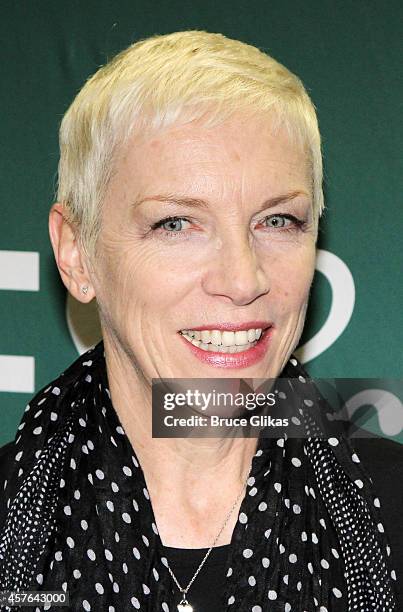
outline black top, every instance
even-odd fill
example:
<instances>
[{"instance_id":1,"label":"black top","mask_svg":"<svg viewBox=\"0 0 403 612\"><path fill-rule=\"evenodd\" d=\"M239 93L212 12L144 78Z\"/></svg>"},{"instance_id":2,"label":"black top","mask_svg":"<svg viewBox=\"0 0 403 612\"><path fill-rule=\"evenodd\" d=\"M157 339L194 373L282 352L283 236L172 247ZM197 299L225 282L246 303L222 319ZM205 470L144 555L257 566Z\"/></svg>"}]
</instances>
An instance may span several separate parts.
<instances>
[{"instance_id":1,"label":"black top","mask_svg":"<svg viewBox=\"0 0 403 612\"><path fill-rule=\"evenodd\" d=\"M228 551L230 545L214 547L191 587L187 597L195 612L222 612L221 603L221 599L225 578L225 570ZM181 586L185 588L192 578L208 549L184 549L164 547L165 554L168 560L170 566ZM181 595L176 585L174 588L177 595L175 602L177 605L181 599Z\"/></svg>"},{"instance_id":2,"label":"black top","mask_svg":"<svg viewBox=\"0 0 403 612\"><path fill-rule=\"evenodd\" d=\"M37 393L25 410L4 474L8 482L0 482L0 508L11 518L0 535L1 550L0 581L4 590L20 590L69 591L71 611L139 609L150 612L174 612L177 593L169 572L143 470L111 400L104 348L102 340ZM333 612L346 612L347 607L358 610L402 610L397 604L395 551L401 544L391 534L389 512L384 505L390 503L390 487L384 496L378 483L376 488L357 445L342 438L317 439L323 431L322 415L335 418L334 408L324 399L298 360L291 356L282 373L287 388L278 397L279 409L298 410L304 421L302 437L286 436L272 437L262 430L228 551L221 593L215 588L222 612L261 612L263 607L273 612L292 610L315 612L321 607ZM393 447L392 455L380 466L383 478L397 463L398 470L392 484L396 490L401 484L403 446L376 439L370 450L383 456ZM209 608L211 587L205 586ZM397 499L398 520L403 510Z\"/></svg>"},{"instance_id":3,"label":"black top","mask_svg":"<svg viewBox=\"0 0 403 612\"><path fill-rule=\"evenodd\" d=\"M398 601L403 611L403 445L387 439L372 435L367 438L354 438L352 442L364 466L374 482L374 488L380 500L386 534L391 542L393 567L396 568ZM229 545L214 548L189 591L188 599L196 612L207 610L211 612L220 612L220 597L225 577L225 566ZM208 549L181 549L165 547L166 556L180 584L186 587ZM4 482L7 478L8 468L13 458L12 452L14 447L12 442L0 448L0 472L1 496ZM0 532L6 516L0 514ZM179 591L174 584L174 591L178 593L178 604L180 600Z\"/></svg>"},{"instance_id":4,"label":"black top","mask_svg":"<svg viewBox=\"0 0 403 612\"><path fill-rule=\"evenodd\" d=\"M392 560L396 569L397 579L398 600L403 608L403 445L387 439L377 437L375 438L355 438L353 444L373 481L375 490L378 494L383 510L385 529L392 547ZM220 606L220 596L225 577L225 568L229 545L213 548L206 562L189 591L188 599L196 612L207 610L211 612L222 612ZM165 547L167 559L181 586L186 587L208 549L182 549ZM178 591L178 604L181 597Z\"/></svg>"}]
</instances>

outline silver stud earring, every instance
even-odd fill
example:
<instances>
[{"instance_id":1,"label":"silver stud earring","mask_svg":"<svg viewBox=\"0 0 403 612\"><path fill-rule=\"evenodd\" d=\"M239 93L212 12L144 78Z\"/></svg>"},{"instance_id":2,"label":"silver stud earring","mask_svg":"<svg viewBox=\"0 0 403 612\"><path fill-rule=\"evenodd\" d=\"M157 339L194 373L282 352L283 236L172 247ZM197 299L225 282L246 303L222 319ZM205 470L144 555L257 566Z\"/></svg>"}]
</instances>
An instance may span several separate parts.
<instances>
[{"instance_id":1,"label":"silver stud earring","mask_svg":"<svg viewBox=\"0 0 403 612\"><path fill-rule=\"evenodd\" d=\"M89 288L86 284L84 287L83 285L81 289L82 293L87 294Z\"/></svg>"}]
</instances>

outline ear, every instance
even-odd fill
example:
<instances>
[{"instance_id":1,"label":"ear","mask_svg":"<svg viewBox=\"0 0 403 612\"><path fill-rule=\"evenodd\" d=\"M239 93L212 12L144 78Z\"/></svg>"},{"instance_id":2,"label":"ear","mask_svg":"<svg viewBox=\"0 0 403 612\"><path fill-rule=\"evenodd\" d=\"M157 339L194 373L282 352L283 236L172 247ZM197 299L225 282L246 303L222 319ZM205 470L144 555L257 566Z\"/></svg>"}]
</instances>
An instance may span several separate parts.
<instances>
[{"instance_id":1,"label":"ear","mask_svg":"<svg viewBox=\"0 0 403 612\"><path fill-rule=\"evenodd\" d=\"M52 245L57 266L63 282L71 295L81 302L86 303L90 302L95 296L95 292L93 287L84 255L81 252L72 227L66 219L64 206L60 203L55 203L52 207L49 214L49 232Z\"/></svg>"}]
</instances>

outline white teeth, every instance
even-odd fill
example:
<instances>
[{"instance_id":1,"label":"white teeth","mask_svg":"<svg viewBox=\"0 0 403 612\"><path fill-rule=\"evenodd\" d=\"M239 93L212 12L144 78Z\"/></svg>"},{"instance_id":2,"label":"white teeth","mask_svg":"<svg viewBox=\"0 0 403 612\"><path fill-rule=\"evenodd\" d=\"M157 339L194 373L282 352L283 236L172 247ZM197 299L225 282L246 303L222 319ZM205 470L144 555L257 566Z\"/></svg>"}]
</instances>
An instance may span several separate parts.
<instances>
[{"instance_id":1,"label":"white teeth","mask_svg":"<svg viewBox=\"0 0 403 612\"><path fill-rule=\"evenodd\" d=\"M214 330L210 332L210 342L215 345L219 347L222 343L221 332L217 330Z\"/></svg>"},{"instance_id":2,"label":"white teeth","mask_svg":"<svg viewBox=\"0 0 403 612\"><path fill-rule=\"evenodd\" d=\"M235 344L238 346L244 345L248 343L248 332L246 331L236 331L235 334Z\"/></svg>"},{"instance_id":3,"label":"white teeth","mask_svg":"<svg viewBox=\"0 0 403 612\"><path fill-rule=\"evenodd\" d=\"M210 335L211 335L209 330L202 330L201 333L201 338L202 342L207 344L208 343L210 342Z\"/></svg>"},{"instance_id":4,"label":"white teeth","mask_svg":"<svg viewBox=\"0 0 403 612\"><path fill-rule=\"evenodd\" d=\"M182 330L182 335L190 342L203 350L220 352L225 353L229 353L240 352L248 349L255 345L257 340L259 340L262 334L262 329L254 329L234 331L206 330L193 331L189 330Z\"/></svg>"},{"instance_id":5,"label":"white teeth","mask_svg":"<svg viewBox=\"0 0 403 612\"><path fill-rule=\"evenodd\" d=\"M245 345L239 346L233 345L229 347L221 346L215 346L211 344L205 345L209 347L208 348L207 350L211 352L230 353L237 353L242 352L248 350L256 345L256 342L252 343L249 343ZM203 345L200 345L199 348L203 348Z\"/></svg>"},{"instance_id":6,"label":"white teeth","mask_svg":"<svg viewBox=\"0 0 403 612\"><path fill-rule=\"evenodd\" d=\"M239 351L246 350L252 346L252 347L256 345L256 342L252 343L248 343L244 345L238 347Z\"/></svg>"},{"instance_id":7,"label":"white teeth","mask_svg":"<svg viewBox=\"0 0 403 612\"><path fill-rule=\"evenodd\" d=\"M252 342L256 340L256 334L255 329L252 329L248 330L248 341L251 342Z\"/></svg>"},{"instance_id":8,"label":"white teeth","mask_svg":"<svg viewBox=\"0 0 403 612\"><path fill-rule=\"evenodd\" d=\"M235 333L232 331L224 331L222 334L222 343L223 345L228 347L234 345L235 345Z\"/></svg>"}]
</instances>

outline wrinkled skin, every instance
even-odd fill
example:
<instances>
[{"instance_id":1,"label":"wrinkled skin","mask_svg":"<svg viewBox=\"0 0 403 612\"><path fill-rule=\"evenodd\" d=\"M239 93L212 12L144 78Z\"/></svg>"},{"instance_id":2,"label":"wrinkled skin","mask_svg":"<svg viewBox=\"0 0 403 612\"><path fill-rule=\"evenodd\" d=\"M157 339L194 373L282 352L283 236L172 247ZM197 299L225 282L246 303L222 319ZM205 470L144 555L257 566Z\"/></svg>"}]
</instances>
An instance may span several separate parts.
<instances>
[{"instance_id":1,"label":"wrinkled skin","mask_svg":"<svg viewBox=\"0 0 403 612\"><path fill-rule=\"evenodd\" d=\"M311 179L305 152L291 143L285 132L274 133L267 118L237 117L211 130L198 125L174 126L152 136L132 140L120 159L106 196L99 244L101 257L97 260L92 280L101 313L105 342L129 375L133 365L149 383L152 377L224 377L237 376L261 378L277 376L298 343L303 327L314 267L316 232L312 214ZM273 323L275 329L265 358L253 366L231 371L201 363L177 335L179 330L219 322L241 322L261 319ZM168 195L203 199L208 205L202 209L153 200L152 196ZM151 229L152 224L167 216L179 216L188 219L165 228ZM291 193L299 194L288 202L261 209L264 201ZM303 229L282 218L269 221L264 219L279 213L293 215L305 222ZM170 227L178 232L169 234Z\"/></svg>"},{"instance_id":2,"label":"wrinkled skin","mask_svg":"<svg viewBox=\"0 0 403 612\"><path fill-rule=\"evenodd\" d=\"M161 377L276 378L299 341L302 332L311 282L314 274L316 231L312 210L311 177L306 153L292 143L284 132L274 133L269 119L239 115L211 130L197 124L171 127L142 139L133 137L121 154L107 190L96 261L89 261L81 251L68 224L63 220L61 204L55 204L50 215L50 233L59 271L69 292L84 303L96 297L100 311L111 399L143 469L161 539L165 546L190 548L210 546L244 483L256 448L256 439L241 438L183 439L152 438L151 431L151 379ZM265 356L252 366L230 370L206 364L193 355L178 331L209 324L245 322L263 320L273 324L272 337ZM159 195L204 200L204 207L187 207L154 199ZM230 542L241 498L221 535L219 544ZM173 226L177 233L170 233L170 225L153 230L151 226L166 216L186 217ZM302 227L280 215L291 214L303 222ZM267 201L289 195L285 203ZM81 290L83 285L90 287L85 295Z\"/></svg>"}]
</instances>

